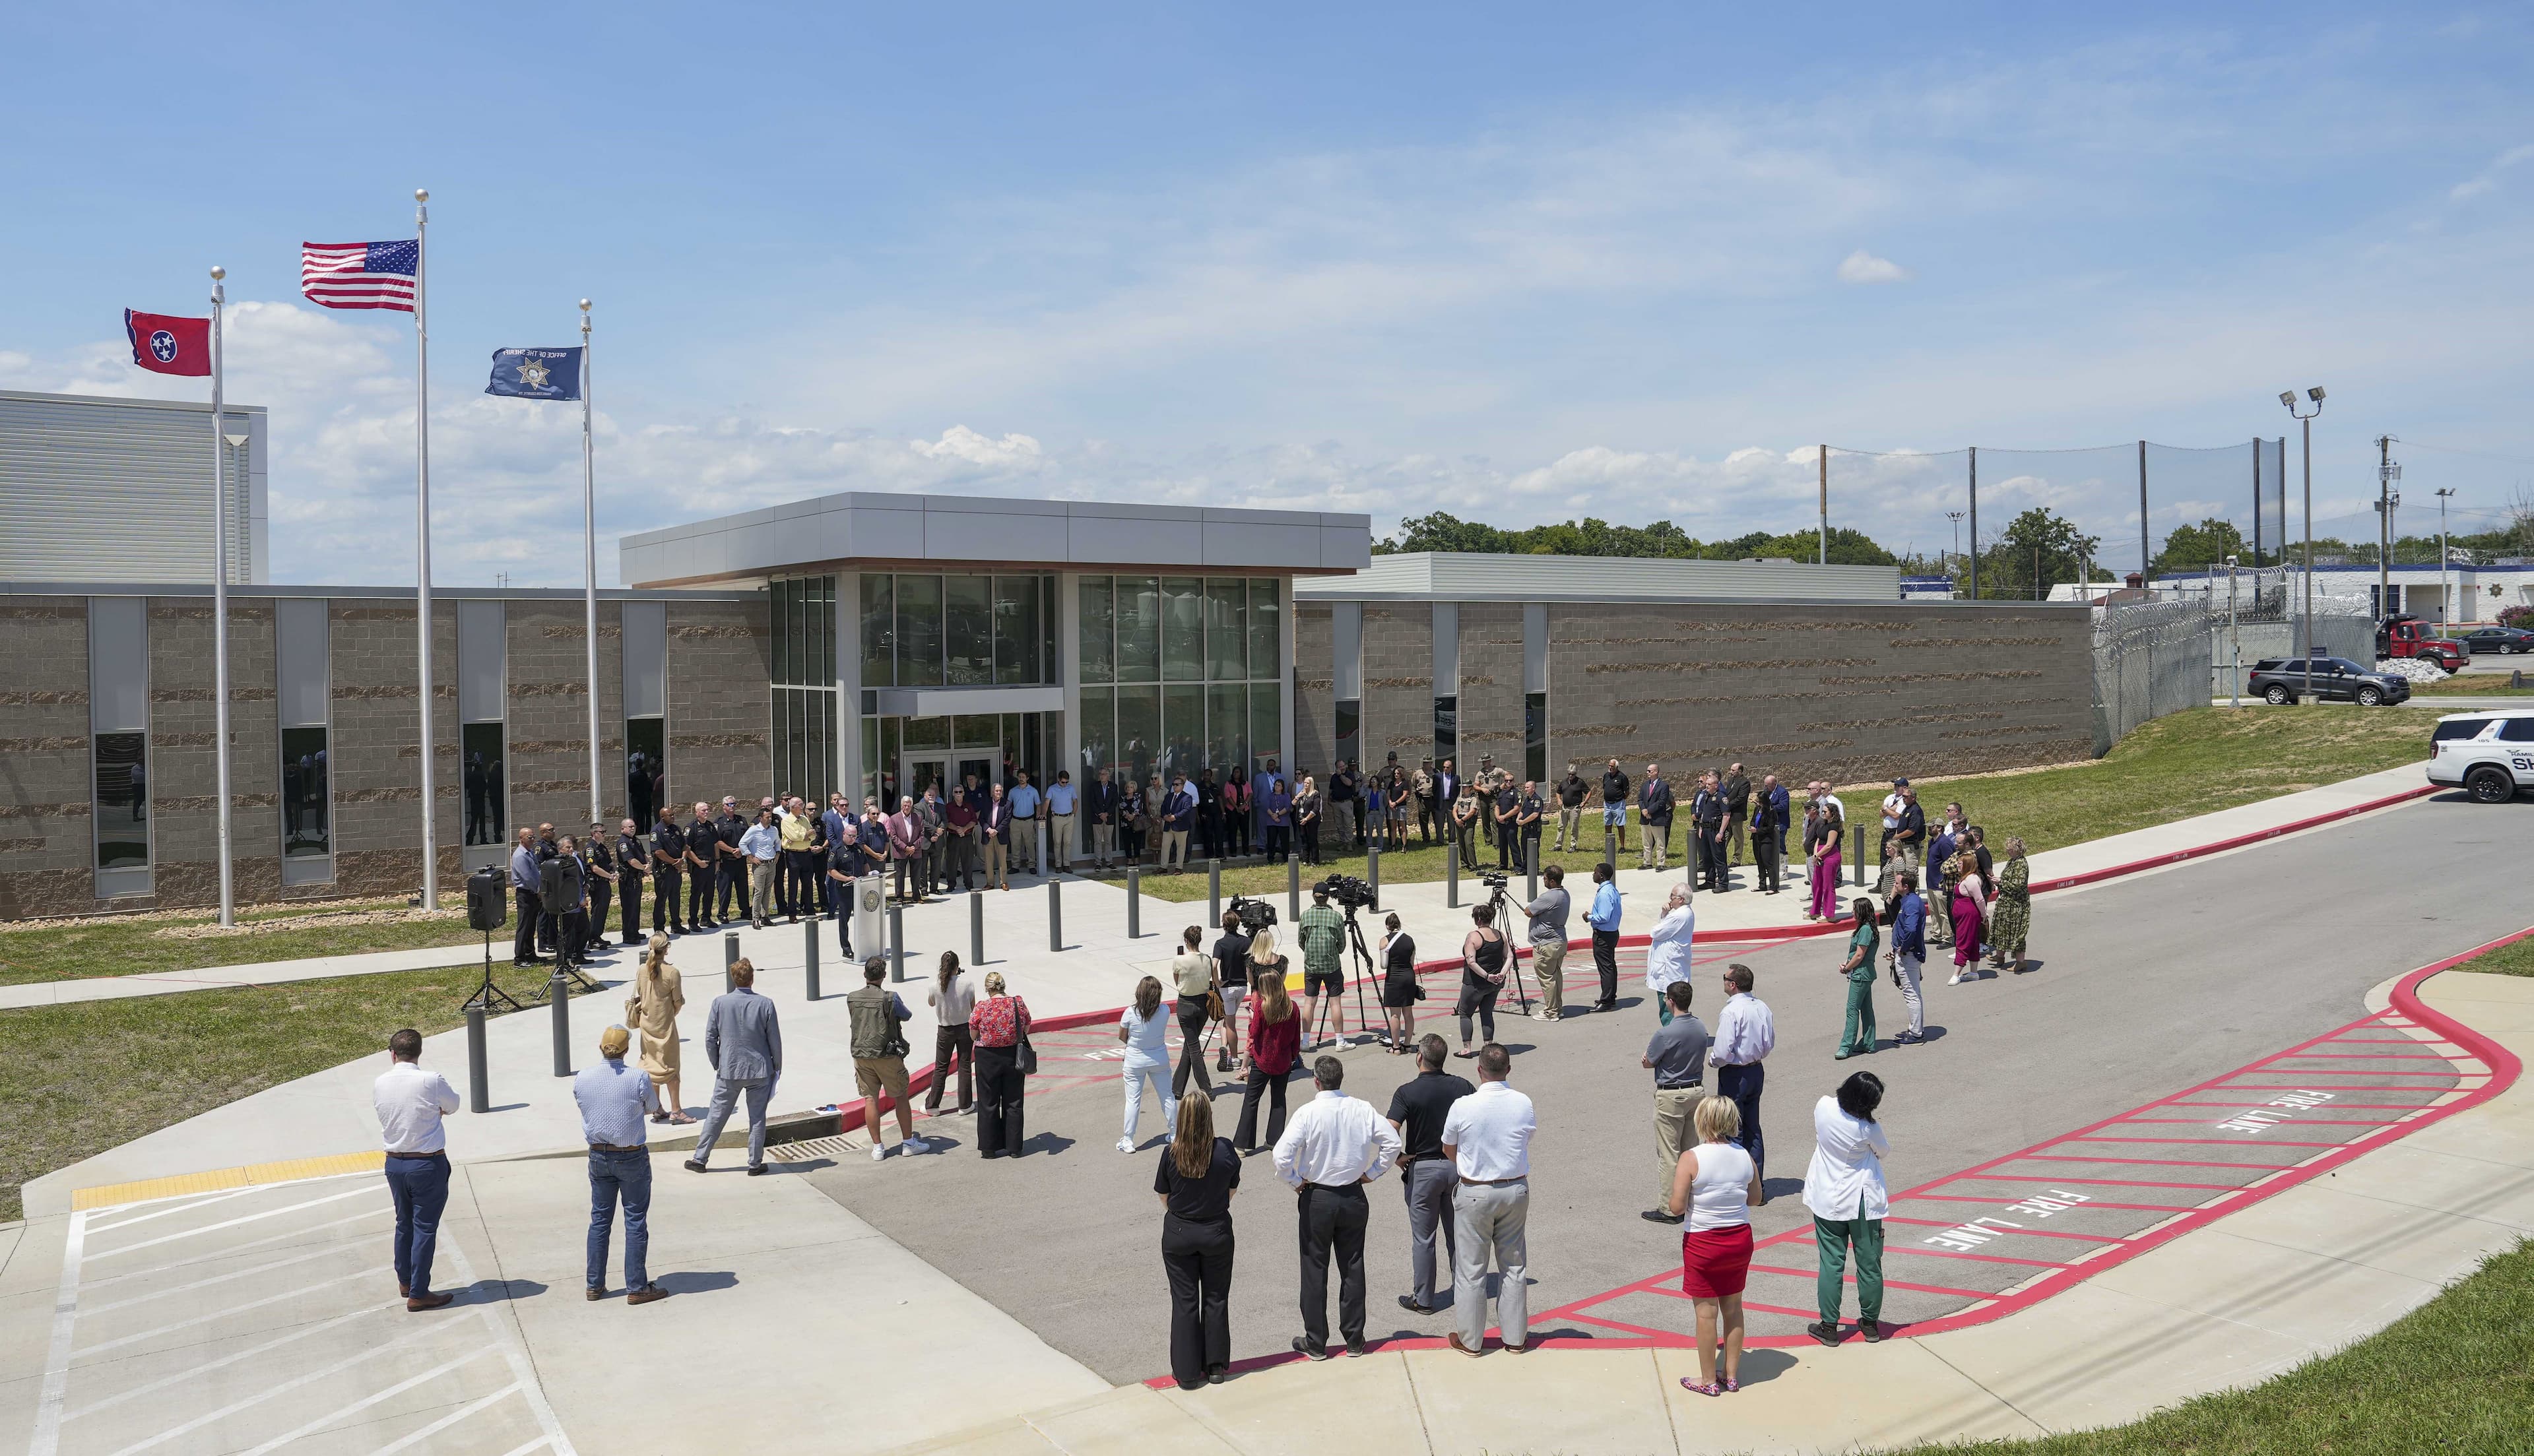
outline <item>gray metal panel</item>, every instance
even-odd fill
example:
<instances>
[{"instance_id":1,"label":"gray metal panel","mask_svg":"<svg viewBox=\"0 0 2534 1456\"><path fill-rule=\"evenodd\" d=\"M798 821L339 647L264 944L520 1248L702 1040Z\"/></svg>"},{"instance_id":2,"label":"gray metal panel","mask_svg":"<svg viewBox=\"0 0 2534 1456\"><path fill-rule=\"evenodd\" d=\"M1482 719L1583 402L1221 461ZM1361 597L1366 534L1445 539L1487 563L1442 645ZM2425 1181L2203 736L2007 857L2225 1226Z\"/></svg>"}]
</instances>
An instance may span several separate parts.
<instances>
[{"instance_id":1,"label":"gray metal panel","mask_svg":"<svg viewBox=\"0 0 2534 1456\"><path fill-rule=\"evenodd\" d=\"M327 727L330 720L329 604L323 599L292 598L276 601L276 683L280 727Z\"/></svg>"},{"instance_id":2,"label":"gray metal panel","mask_svg":"<svg viewBox=\"0 0 2534 1456\"><path fill-rule=\"evenodd\" d=\"M1302 600L1445 599L1464 601L1899 601L1898 566L1846 566L1781 561L1726 561L1515 554L1418 553L1369 557L1367 566L1350 577L1297 580L1296 595Z\"/></svg>"},{"instance_id":3,"label":"gray metal panel","mask_svg":"<svg viewBox=\"0 0 2534 1456\"><path fill-rule=\"evenodd\" d=\"M461 724L505 721L506 644L506 612L499 601L462 601L457 604L458 708Z\"/></svg>"},{"instance_id":4,"label":"gray metal panel","mask_svg":"<svg viewBox=\"0 0 2534 1456\"><path fill-rule=\"evenodd\" d=\"M0 537L0 579L106 578L136 582L209 581L212 573L212 490L214 434L208 404L0 391L0 515L10 526ZM261 408L231 405L224 410L225 431L250 437L240 468L228 472L225 514L232 585L253 582L267 552L260 546L265 416Z\"/></svg>"},{"instance_id":5,"label":"gray metal panel","mask_svg":"<svg viewBox=\"0 0 2534 1456\"><path fill-rule=\"evenodd\" d=\"M96 597L89 601L90 687L92 732L146 731L150 727L148 662L147 599L136 597Z\"/></svg>"},{"instance_id":6,"label":"gray metal panel","mask_svg":"<svg viewBox=\"0 0 2534 1456\"><path fill-rule=\"evenodd\" d=\"M1203 529L1203 562L1210 567L1272 568L1297 563L1317 563L1321 555L1320 529L1315 523L1254 522L1208 520Z\"/></svg>"},{"instance_id":7,"label":"gray metal panel","mask_svg":"<svg viewBox=\"0 0 2534 1456\"><path fill-rule=\"evenodd\" d=\"M665 657L666 647L665 603L630 602L622 606L623 696L625 718L665 716Z\"/></svg>"}]
</instances>

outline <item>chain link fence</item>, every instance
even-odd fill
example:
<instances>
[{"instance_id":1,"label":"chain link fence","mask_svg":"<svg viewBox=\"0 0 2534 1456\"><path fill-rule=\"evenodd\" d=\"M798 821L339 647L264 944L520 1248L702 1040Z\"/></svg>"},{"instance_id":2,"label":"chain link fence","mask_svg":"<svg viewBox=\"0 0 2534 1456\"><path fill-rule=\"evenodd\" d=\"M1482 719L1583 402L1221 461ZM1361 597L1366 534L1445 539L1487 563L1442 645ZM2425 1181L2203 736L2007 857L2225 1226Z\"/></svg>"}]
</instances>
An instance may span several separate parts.
<instances>
[{"instance_id":1,"label":"chain link fence","mask_svg":"<svg viewBox=\"0 0 2534 1456\"><path fill-rule=\"evenodd\" d=\"M2139 725L2164 715L2208 704L2212 668L2212 642L2208 614L2202 603L2187 600L2109 605L2096 612L2092 635L2094 753L2099 758Z\"/></svg>"}]
</instances>

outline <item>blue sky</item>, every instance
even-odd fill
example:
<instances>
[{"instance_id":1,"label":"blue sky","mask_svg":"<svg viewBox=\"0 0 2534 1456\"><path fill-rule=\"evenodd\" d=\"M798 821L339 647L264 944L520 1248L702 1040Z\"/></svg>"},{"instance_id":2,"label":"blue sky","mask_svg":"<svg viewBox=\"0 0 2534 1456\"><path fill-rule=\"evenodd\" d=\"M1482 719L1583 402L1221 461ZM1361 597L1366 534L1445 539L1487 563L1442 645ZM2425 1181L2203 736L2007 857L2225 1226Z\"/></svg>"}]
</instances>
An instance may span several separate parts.
<instances>
[{"instance_id":1,"label":"blue sky","mask_svg":"<svg viewBox=\"0 0 2534 1456\"><path fill-rule=\"evenodd\" d=\"M1876 450L1984 449L1981 523L2048 502L2135 555L2135 462L1987 452L2148 439L2212 447L2290 430L2277 391L2324 383L2316 514L2342 534L2372 534L2374 435L2405 437L2406 528L2442 483L2467 510L2497 511L2534 472L2526 292L2534 168L2533 21L2516 8L1859 6L1787 18L1751 8L1289 7L731 12L564 5L388 29L338 7L63 9L18 18L0 161L1 387L201 396L120 363L119 309L192 312L210 262L230 268L232 397L272 409L275 576L294 581L410 579L412 337L401 317L324 313L296 297L296 243L408 236L412 187L432 189L435 576L449 582L577 580L576 413L479 395L494 347L570 343L578 296L597 300L602 535L851 487L1323 507L1396 518L1439 507L1511 525L1579 515L1674 520L1707 537L1810 524L1817 441ZM1898 545L1936 546L1961 494L1959 462L1834 456L1833 517ZM2230 455L2152 483L2151 530L2217 511L2249 522L2249 479Z\"/></svg>"}]
</instances>

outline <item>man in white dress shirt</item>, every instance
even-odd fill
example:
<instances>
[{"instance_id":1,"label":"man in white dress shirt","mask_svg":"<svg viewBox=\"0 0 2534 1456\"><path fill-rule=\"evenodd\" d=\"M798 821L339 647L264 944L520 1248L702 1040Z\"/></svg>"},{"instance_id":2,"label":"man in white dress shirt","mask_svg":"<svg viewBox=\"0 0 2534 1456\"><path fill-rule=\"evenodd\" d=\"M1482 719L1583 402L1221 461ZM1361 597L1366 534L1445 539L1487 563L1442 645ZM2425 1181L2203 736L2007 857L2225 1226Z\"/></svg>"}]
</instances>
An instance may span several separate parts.
<instances>
[{"instance_id":1,"label":"man in white dress shirt","mask_svg":"<svg viewBox=\"0 0 2534 1456\"><path fill-rule=\"evenodd\" d=\"M1454 1310L1457 1327L1448 1338L1451 1347L1473 1357L1482 1354L1487 1303L1485 1280L1491 1252L1500 1276L1496 1297L1502 1345L1511 1354L1528 1350L1527 1270L1528 1145L1538 1127L1533 1100L1509 1086L1510 1055L1501 1045L1490 1042L1478 1055L1478 1087L1473 1095L1454 1102L1446 1118L1442 1151L1456 1166Z\"/></svg>"},{"instance_id":2,"label":"man in white dress shirt","mask_svg":"<svg viewBox=\"0 0 2534 1456\"><path fill-rule=\"evenodd\" d=\"M1650 933L1647 955L1646 986L1658 1011L1659 1024L1668 1024L1672 1015L1665 993L1669 984L1690 979L1695 919L1690 891L1685 884L1675 883L1670 891L1662 917Z\"/></svg>"},{"instance_id":3,"label":"man in white dress shirt","mask_svg":"<svg viewBox=\"0 0 2534 1456\"><path fill-rule=\"evenodd\" d=\"M1340 1329L1350 1356L1364 1352L1365 1283L1363 1253L1369 1203L1361 1188L1395 1164L1404 1147L1398 1134L1370 1104L1341 1091L1345 1067L1335 1056L1321 1056L1312 1064L1317 1095L1294 1114L1272 1153L1278 1176L1297 1191L1300 1243L1300 1305L1305 1333L1295 1338L1293 1348L1313 1361L1328 1359L1327 1273L1332 1250L1339 1264Z\"/></svg>"},{"instance_id":4,"label":"man in white dress shirt","mask_svg":"<svg viewBox=\"0 0 2534 1456\"><path fill-rule=\"evenodd\" d=\"M453 1294L431 1291L430 1278L438 1226L447 1202L450 1171L442 1119L459 1108L458 1096L443 1075L417 1066L423 1040L417 1030L396 1030L388 1041L392 1065L374 1082L374 1104L382 1127L386 1174L395 1213L392 1263L409 1312L441 1309L452 1302Z\"/></svg>"},{"instance_id":5,"label":"man in white dress shirt","mask_svg":"<svg viewBox=\"0 0 2534 1456\"><path fill-rule=\"evenodd\" d=\"M1755 978L1748 966L1734 961L1722 974L1727 999L1720 1014L1708 1062L1717 1069L1716 1093L1733 1100L1740 1115L1740 1132L1735 1139L1753 1159L1755 1173L1765 1192L1765 1145L1760 1123L1760 1107L1765 1078L1764 1059L1775 1049L1774 1018L1770 1008L1753 994ZM1766 1205L1766 1193L1753 1206Z\"/></svg>"}]
</instances>

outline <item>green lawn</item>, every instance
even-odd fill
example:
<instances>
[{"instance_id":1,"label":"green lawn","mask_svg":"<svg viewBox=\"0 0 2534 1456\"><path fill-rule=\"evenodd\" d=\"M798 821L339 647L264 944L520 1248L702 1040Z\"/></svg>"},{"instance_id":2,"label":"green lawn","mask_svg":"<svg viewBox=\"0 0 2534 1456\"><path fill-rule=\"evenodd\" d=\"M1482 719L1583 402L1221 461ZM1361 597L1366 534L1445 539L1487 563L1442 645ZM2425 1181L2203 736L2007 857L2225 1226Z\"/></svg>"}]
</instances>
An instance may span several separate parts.
<instances>
[{"instance_id":1,"label":"green lawn","mask_svg":"<svg viewBox=\"0 0 2534 1456\"><path fill-rule=\"evenodd\" d=\"M1916 781L1920 802L1935 816L1949 800L1961 800L1972 822L1985 828L1993 851L2011 835L2021 836L2034 853L2425 760L2433 714L2421 709L2356 710L2312 705L2294 710L2196 709L2158 719L2136 729L2100 761L2033 772ZM1875 805L1844 793L1852 818L1863 819Z\"/></svg>"},{"instance_id":2,"label":"green lawn","mask_svg":"<svg viewBox=\"0 0 2534 1456\"><path fill-rule=\"evenodd\" d=\"M2510 687L2508 676L2496 673L2462 673L2450 675L2437 682L2413 684L2414 694L2425 696L2495 695L2534 695L2534 686ZM2534 673L2534 660L2529 660L2523 670Z\"/></svg>"},{"instance_id":3,"label":"green lawn","mask_svg":"<svg viewBox=\"0 0 2534 1456\"><path fill-rule=\"evenodd\" d=\"M2521 1456L2534 1448L2534 1240L2488 1260L2479 1270L2383 1332L2251 1389L2204 1396L2126 1426L2031 1440L1925 1445L1898 1456L1958 1456L1965 1451L2020 1456L2409 1456L2426 1451L2470 1456Z\"/></svg>"},{"instance_id":4,"label":"green lawn","mask_svg":"<svg viewBox=\"0 0 2534 1456\"><path fill-rule=\"evenodd\" d=\"M159 913L75 923L18 922L0 928L0 984L181 970L276 960L442 946L478 948L481 934L465 928L461 903L439 918L365 922L360 916L406 911L403 901L334 903L321 907L282 905L242 909L236 917L240 925L268 927L246 933L199 937L168 935L159 932L215 923L215 912Z\"/></svg>"},{"instance_id":5,"label":"green lawn","mask_svg":"<svg viewBox=\"0 0 2534 1456\"><path fill-rule=\"evenodd\" d=\"M2432 713L2401 709L2358 710L2311 707L2292 710L2199 709L2169 716L2139 728L2100 762L1951 780L1917 780L1920 800L1934 816L1948 800L1961 799L1996 849L2008 835L2021 835L2033 852L2225 808L2424 759ZM1438 846L1383 854L1380 873L1388 885L1443 878L1444 851ZM1287 883L1284 866L1254 865L1224 870L1225 894L1283 895ZM1203 900L1208 886L1201 864L1182 876L1146 872L1142 889L1155 899L1179 902ZM1601 840L1598 809L1587 809L1587 853L1559 853L1552 834L1543 840L1543 861L1579 865L1598 860ZM1842 786L1851 821L1871 824L1885 785ZM1305 883L1327 872L1366 874L1362 855L1332 856L1325 870L1305 869ZM1685 825L1674 822L1670 860L1679 863ZM1623 864L1633 864L1636 853L1633 823ZM1495 856L1480 843L1480 858L1491 866Z\"/></svg>"},{"instance_id":6,"label":"green lawn","mask_svg":"<svg viewBox=\"0 0 2534 1456\"><path fill-rule=\"evenodd\" d=\"M22 1183L240 1097L369 1054L382 1058L389 1034L408 1025L429 1034L462 1024L461 1003L475 987L481 967L459 967L0 1011L0 1222L22 1216ZM543 971L515 971L497 959L497 983L522 1001L544 987Z\"/></svg>"}]
</instances>

